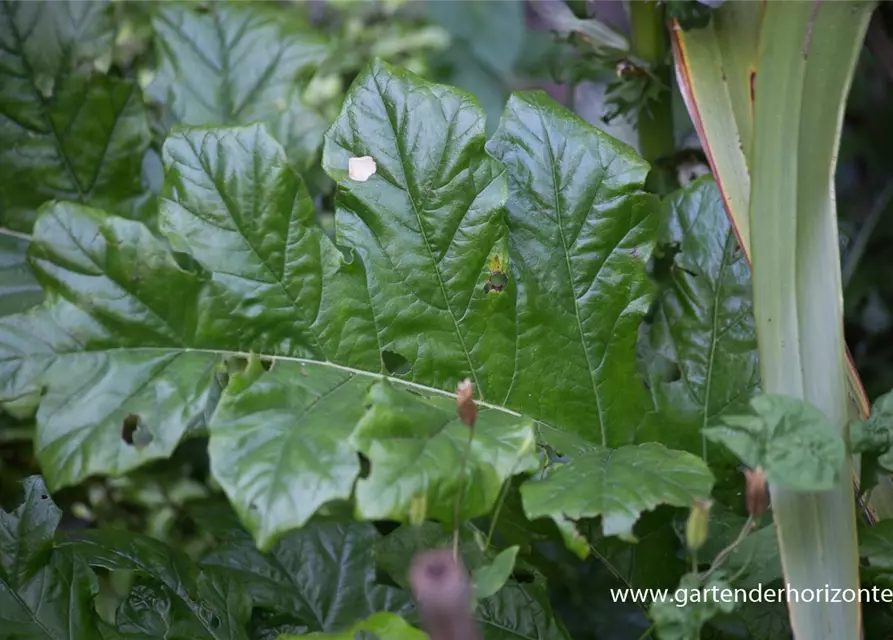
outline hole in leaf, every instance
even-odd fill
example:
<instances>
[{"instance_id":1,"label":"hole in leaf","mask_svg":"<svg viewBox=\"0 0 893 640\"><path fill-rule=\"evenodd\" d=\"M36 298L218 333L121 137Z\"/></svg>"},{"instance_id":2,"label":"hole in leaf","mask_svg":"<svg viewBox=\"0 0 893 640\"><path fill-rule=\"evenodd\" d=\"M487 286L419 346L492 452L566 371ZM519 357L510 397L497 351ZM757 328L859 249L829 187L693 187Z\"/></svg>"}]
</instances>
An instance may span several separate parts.
<instances>
[{"instance_id":1,"label":"hole in leaf","mask_svg":"<svg viewBox=\"0 0 893 640\"><path fill-rule=\"evenodd\" d=\"M260 358L261 365L265 371L269 371L274 367L275 359L267 357Z\"/></svg>"},{"instance_id":2,"label":"hole in leaf","mask_svg":"<svg viewBox=\"0 0 893 640\"><path fill-rule=\"evenodd\" d=\"M209 621L211 628L218 629L220 626L220 621L219 617L213 614L211 614L209 620Z\"/></svg>"},{"instance_id":3,"label":"hole in leaf","mask_svg":"<svg viewBox=\"0 0 893 640\"><path fill-rule=\"evenodd\" d=\"M136 414L128 414L123 420L121 434L122 440L128 445L133 446L139 450L151 443L154 438L144 424L140 416Z\"/></svg>"},{"instance_id":4,"label":"hole in leaf","mask_svg":"<svg viewBox=\"0 0 893 640\"><path fill-rule=\"evenodd\" d=\"M383 350L381 355L382 357L382 361L389 374L394 375L403 375L409 372L412 366L408 359L398 353L388 350Z\"/></svg>"},{"instance_id":5,"label":"hole in leaf","mask_svg":"<svg viewBox=\"0 0 893 640\"><path fill-rule=\"evenodd\" d=\"M519 583L533 583L535 580L535 574L531 572L521 569L522 570L517 570L512 573L512 577Z\"/></svg>"},{"instance_id":6,"label":"hole in leaf","mask_svg":"<svg viewBox=\"0 0 893 640\"><path fill-rule=\"evenodd\" d=\"M42 494L41 497L42 500L44 500L48 499L48 495L44 494Z\"/></svg>"}]
</instances>

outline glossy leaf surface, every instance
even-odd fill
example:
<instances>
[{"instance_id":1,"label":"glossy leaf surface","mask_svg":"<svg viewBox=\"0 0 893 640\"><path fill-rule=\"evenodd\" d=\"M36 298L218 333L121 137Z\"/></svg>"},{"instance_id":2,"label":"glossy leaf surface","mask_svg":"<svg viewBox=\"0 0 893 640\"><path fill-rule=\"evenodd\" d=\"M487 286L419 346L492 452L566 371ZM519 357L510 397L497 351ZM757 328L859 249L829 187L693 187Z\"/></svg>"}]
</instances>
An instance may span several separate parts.
<instances>
[{"instance_id":1,"label":"glossy leaf surface","mask_svg":"<svg viewBox=\"0 0 893 640\"><path fill-rule=\"evenodd\" d=\"M709 496L714 479L706 465L697 457L686 452L670 450L658 443L609 449L600 448L590 453L576 457L569 463L556 465L543 481L526 483L521 489L525 512L529 518L551 517L571 542L576 535L571 522L578 519L601 517L604 535L616 535L627 541L636 541L632 529L641 514L663 504L688 507L697 499L704 499Z\"/></svg>"},{"instance_id":2,"label":"glossy leaf surface","mask_svg":"<svg viewBox=\"0 0 893 640\"><path fill-rule=\"evenodd\" d=\"M45 206L28 257L38 279L54 298L41 307L0 321L0 345L5 353L0 398L7 402L45 390L37 416L36 452L52 487L68 486L95 474L122 474L150 460L168 456L191 429L208 428L213 473L262 547L267 548L285 531L303 525L322 505L352 497L360 451L372 462L371 474L355 486L361 517L406 519L422 495L428 513L450 518L456 493L463 490L462 517L487 513L506 477L535 469L533 437L564 449L589 450L588 440L621 444L634 441L653 405L635 367L634 342L652 291L644 272L658 226L657 202L640 190L648 167L627 148L568 113L541 93L523 94L511 100L489 155L484 147L484 115L469 96L376 61L357 78L326 141L324 167L338 184L336 240L349 250L346 257L313 222L314 209L284 150L262 126L180 129L167 139L162 153L166 176L158 226L176 253L138 224L70 203ZM450 401L437 398L469 376L481 408L462 483L455 470L468 436ZM362 183L347 176L350 157L372 156L377 171ZM372 385L390 372L391 386ZM421 452L437 462L412 461Z\"/></svg>"},{"instance_id":3,"label":"glossy leaf surface","mask_svg":"<svg viewBox=\"0 0 893 640\"><path fill-rule=\"evenodd\" d=\"M748 267L727 218L719 192L712 178L705 177L671 195L667 200L668 214L662 243L677 250L670 268L669 284L659 298L657 316L650 328L649 344L654 354L678 368L678 381L662 379L656 366L652 372L651 383L660 418L653 438L666 444L698 453L712 463L723 451L708 451L707 440L699 431L725 413L742 407L757 389L759 377Z\"/></svg>"}]
</instances>

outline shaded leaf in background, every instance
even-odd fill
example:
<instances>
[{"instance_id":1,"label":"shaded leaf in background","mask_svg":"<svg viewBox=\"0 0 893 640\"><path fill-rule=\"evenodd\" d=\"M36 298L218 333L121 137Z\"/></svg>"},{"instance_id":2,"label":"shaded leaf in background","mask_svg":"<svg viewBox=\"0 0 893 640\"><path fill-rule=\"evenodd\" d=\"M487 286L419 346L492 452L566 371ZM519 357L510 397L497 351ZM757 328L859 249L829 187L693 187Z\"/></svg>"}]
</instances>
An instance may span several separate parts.
<instances>
[{"instance_id":1,"label":"shaded leaf in background","mask_svg":"<svg viewBox=\"0 0 893 640\"><path fill-rule=\"evenodd\" d=\"M860 556L867 559L871 567L889 573L893 573L893 520L885 520L871 527L864 527L859 530L859 550Z\"/></svg>"},{"instance_id":2,"label":"shaded leaf in background","mask_svg":"<svg viewBox=\"0 0 893 640\"><path fill-rule=\"evenodd\" d=\"M26 254L29 242L26 238L5 234L0 231L0 316L21 312L39 304L43 301L44 293L26 260Z\"/></svg>"},{"instance_id":3,"label":"shaded leaf in background","mask_svg":"<svg viewBox=\"0 0 893 640\"><path fill-rule=\"evenodd\" d=\"M215 567L200 568L184 553L145 535L110 529L82 531L75 539L64 544L64 548L91 565L111 570L131 571L155 584L146 588L157 604L169 599L177 602L171 606L171 624L164 620L164 616L152 616L151 627L177 624L193 637L221 640L247 640L245 625L251 614L251 603L246 586L231 573ZM148 592L144 590L123 604L124 609L118 613L122 620L133 617L134 599ZM141 613L138 624L145 625L151 624Z\"/></svg>"},{"instance_id":4,"label":"shaded leaf in background","mask_svg":"<svg viewBox=\"0 0 893 640\"><path fill-rule=\"evenodd\" d=\"M447 30L456 41L453 46L458 45L471 50L476 58L499 76L505 76L511 72L524 44L526 27L524 16L524 3L518 0L509 0L501 3L489 2L476 2L458 3L447 0L428 0L426 4L428 16Z\"/></svg>"},{"instance_id":5,"label":"shaded leaf in background","mask_svg":"<svg viewBox=\"0 0 893 640\"><path fill-rule=\"evenodd\" d=\"M0 208L3 225L21 231L30 232L38 207L50 199L67 199L100 207L128 217L144 217L151 213L143 194L141 174L143 158L150 141L149 127L139 88L135 83L104 76L94 68L111 55L114 33L109 4L101 2L3 2L0 6L0 43L5 54L0 70L0 169L4 178L0 184Z\"/></svg>"},{"instance_id":6,"label":"shaded leaf in background","mask_svg":"<svg viewBox=\"0 0 893 640\"><path fill-rule=\"evenodd\" d=\"M168 125L229 125L262 122L285 148L292 164L303 169L315 158L328 122L302 102L301 94L307 75L330 54L330 47L320 33L303 24L297 14L261 4L213 3L199 9L192 2L159 6L152 20L159 66L155 78L146 90L150 99L163 105Z\"/></svg>"},{"instance_id":7,"label":"shaded leaf in background","mask_svg":"<svg viewBox=\"0 0 893 640\"><path fill-rule=\"evenodd\" d=\"M53 640L64 637L73 640L94 640L97 636L98 617L93 607L93 600L98 592L98 581L84 561L76 555L63 550L53 550L53 538L61 517L61 510L54 504L40 476L31 476L24 481L24 503L10 514L0 509L0 638L14 640Z\"/></svg>"},{"instance_id":8,"label":"shaded leaf in background","mask_svg":"<svg viewBox=\"0 0 893 640\"><path fill-rule=\"evenodd\" d=\"M552 609L544 582L522 583L511 580L494 595L480 601L474 615L483 630L485 640L517 640L517 638L527 638L533 640L570 640L570 636L561 620Z\"/></svg>"},{"instance_id":9,"label":"shaded leaf in background","mask_svg":"<svg viewBox=\"0 0 893 640\"><path fill-rule=\"evenodd\" d=\"M757 388L759 376L748 266L737 246L737 240L726 215L720 193L712 177L706 176L669 196L666 202L666 226L661 239L662 243L678 249L670 269L670 280L660 293L657 315L650 326L648 339L652 358L663 359L678 368L679 378L673 382L662 378L654 360L650 374L652 391L660 416L649 435L669 446L697 453L712 463L731 456L715 445L708 450L708 441L701 431L721 415L744 405Z\"/></svg>"},{"instance_id":10,"label":"shaded leaf in background","mask_svg":"<svg viewBox=\"0 0 893 640\"><path fill-rule=\"evenodd\" d=\"M845 445L836 428L821 411L801 399L778 395L762 394L751 398L748 413L722 416L717 422L722 426L711 426L703 431L708 439L724 445L752 469L762 467L769 483L781 485L796 490L813 492L830 490L838 481L846 453Z\"/></svg>"},{"instance_id":11,"label":"shaded leaf in background","mask_svg":"<svg viewBox=\"0 0 893 640\"><path fill-rule=\"evenodd\" d=\"M855 454L861 454L860 491L866 493L877 485L879 476L893 472L893 401L893 393L887 393L874 401L868 419L852 421L849 425L849 443L851 451Z\"/></svg>"},{"instance_id":12,"label":"shaded leaf in background","mask_svg":"<svg viewBox=\"0 0 893 640\"><path fill-rule=\"evenodd\" d=\"M680 582L676 593L684 597L686 601L656 600L650 607L649 614L654 623L656 636L662 640L700 640L702 627L712 618L719 613L731 613L738 604L731 599L727 602L720 594L731 588L724 575L717 571L704 584L697 575L686 574Z\"/></svg>"},{"instance_id":13,"label":"shaded leaf in background","mask_svg":"<svg viewBox=\"0 0 893 640\"><path fill-rule=\"evenodd\" d=\"M588 542L579 539L573 520L601 517L604 534L618 536L627 541L636 542L631 529L643 512L652 510L662 504L688 508L695 500L708 498L714 482L713 476L703 461L690 453L668 449L659 443L647 443L642 445L622 447L616 450L604 448L576 457L570 463L556 464L543 480L527 482L521 489L525 512L529 518L549 517L559 526L569 547L585 558L588 552Z\"/></svg>"},{"instance_id":14,"label":"shaded leaf in background","mask_svg":"<svg viewBox=\"0 0 893 640\"><path fill-rule=\"evenodd\" d=\"M372 525L363 523L320 523L310 524L300 530L287 534L266 553L259 551L249 535L238 531L230 532L224 543L202 560L202 565L224 569L246 589L255 607L290 616L314 631L340 632L373 613L387 611L402 614L411 610L411 597L407 591L376 583L372 549L381 538Z\"/></svg>"}]
</instances>

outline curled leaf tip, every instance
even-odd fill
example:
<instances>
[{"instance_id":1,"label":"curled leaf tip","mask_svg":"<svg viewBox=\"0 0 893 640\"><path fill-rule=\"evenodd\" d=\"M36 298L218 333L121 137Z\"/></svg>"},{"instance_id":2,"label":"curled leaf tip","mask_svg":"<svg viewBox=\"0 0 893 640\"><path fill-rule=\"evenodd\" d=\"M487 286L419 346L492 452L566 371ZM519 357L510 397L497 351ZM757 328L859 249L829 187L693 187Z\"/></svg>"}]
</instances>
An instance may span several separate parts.
<instances>
[{"instance_id":1,"label":"curled leaf tip","mask_svg":"<svg viewBox=\"0 0 893 640\"><path fill-rule=\"evenodd\" d=\"M377 170L377 166L375 160L370 156L363 156L361 157L351 157L348 161L348 175L351 180L362 182L367 181Z\"/></svg>"},{"instance_id":2,"label":"curled leaf tip","mask_svg":"<svg viewBox=\"0 0 893 640\"><path fill-rule=\"evenodd\" d=\"M476 421L477 411L473 396L473 385L470 379L466 379L457 386L457 412L462 421L470 427L473 427Z\"/></svg>"}]
</instances>

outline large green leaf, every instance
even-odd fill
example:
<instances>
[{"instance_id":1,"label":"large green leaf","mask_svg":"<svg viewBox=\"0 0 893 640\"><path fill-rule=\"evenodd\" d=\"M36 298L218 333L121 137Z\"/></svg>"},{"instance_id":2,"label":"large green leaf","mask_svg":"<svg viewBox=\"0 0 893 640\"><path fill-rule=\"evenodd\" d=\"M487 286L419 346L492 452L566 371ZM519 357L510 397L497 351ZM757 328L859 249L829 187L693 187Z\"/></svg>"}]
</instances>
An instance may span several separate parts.
<instances>
[{"instance_id":1,"label":"large green leaf","mask_svg":"<svg viewBox=\"0 0 893 640\"><path fill-rule=\"evenodd\" d=\"M382 538L371 525L363 523L313 523L301 530L287 534L266 553L259 551L250 536L238 531L230 531L225 542L202 560L202 565L225 569L246 588L255 607L290 616L312 631L338 632L347 630L357 621L377 612L388 611L400 614L410 611L412 606L409 592L376 583L372 548Z\"/></svg>"},{"instance_id":2,"label":"large green leaf","mask_svg":"<svg viewBox=\"0 0 893 640\"><path fill-rule=\"evenodd\" d=\"M175 623L188 630L189 636L219 640L248 640L245 625L251 613L251 602L245 584L231 573L216 567L199 568L184 551L169 547L150 537L121 530L90 530L79 533L76 539L64 544L64 548L93 566L114 570L132 571L139 577L151 582L135 593L131 593L118 613L118 621L126 627L150 624L142 614L135 616L136 598L149 596L158 604L175 601ZM163 620L165 605L155 610L152 627L171 624ZM139 618L135 625L134 616Z\"/></svg>"},{"instance_id":3,"label":"large green leaf","mask_svg":"<svg viewBox=\"0 0 893 640\"><path fill-rule=\"evenodd\" d=\"M3 2L0 6L0 47L4 51L0 67L0 150L0 212L4 226L29 232L40 204L52 199L66 199L94 205L124 215L140 217L142 210L133 208L142 202L141 166L150 140L149 124L137 84L104 76L92 69L99 58L111 56L114 33L109 4L96 2Z\"/></svg>"},{"instance_id":4,"label":"large green leaf","mask_svg":"<svg viewBox=\"0 0 893 640\"><path fill-rule=\"evenodd\" d=\"M303 168L316 156L328 122L301 101L304 74L318 65L330 52L330 47L320 33L300 23L296 13L269 6L239 3L212 3L206 7L197 7L192 3L166 3L155 14L152 21L159 66L156 76L147 89L150 99L163 104L168 124L211 125L265 123L287 151L291 161Z\"/></svg>"},{"instance_id":5,"label":"large green leaf","mask_svg":"<svg viewBox=\"0 0 893 640\"><path fill-rule=\"evenodd\" d=\"M657 315L650 328L649 345L654 353L678 367L678 380L668 381L652 373L652 390L660 411L659 430L651 435L666 445L701 453L705 460L716 458L717 450L708 456L707 439L699 432L723 414L744 405L757 387L759 378L751 299L749 270L727 218L719 192L712 178L704 177L667 198L668 220L662 241L676 250L668 286L661 292Z\"/></svg>"},{"instance_id":6,"label":"large green leaf","mask_svg":"<svg viewBox=\"0 0 893 640\"><path fill-rule=\"evenodd\" d=\"M610 447L632 442L652 404L645 387L637 378L634 349L638 328L653 294L645 272L658 228L657 199L640 191L649 167L629 147L592 128L540 92L515 94L510 100L495 137L488 144L488 150L506 165L510 193L506 208L510 234L509 261L512 279L504 292L514 297L515 343L511 377L511 384L504 392L508 405Z\"/></svg>"},{"instance_id":7,"label":"large green leaf","mask_svg":"<svg viewBox=\"0 0 893 640\"><path fill-rule=\"evenodd\" d=\"M657 442L624 447L614 450L601 448L575 458L569 463L554 465L543 481L526 483L521 489L525 512L530 518L551 517L565 535L569 545L584 557L589 550L585 542L580 550L573 521L583 518L601 517L604 534L618 536L628 541L637 541L631 530L643 511L650 511L662 504L684 507L690 506L698 499L707 499L715 479L701 459L687 452L670 450Z\"/></svg>"},{"instance_id":8,"label":"large green leaf","mask_svg":"<svg viewBox=\"0 0 893 640\"><path fill-rule=\"evenodd\" d=\"M14 640L55 640L62 637L78 640L91 640L97 637L97 616L93 608L93 599L99 590L96 578L82 559L70 553L53 549L53 538L62 513L50 499L42 479L33 475L24 482L25 495L23 504L11 514L0 509L0 638Z\"/></svg>"},{"instance_id":9,"label":"large green leaf","mask_svg":"<svg viewBox=\"0 0 893 640\"><path fill-rule=\"evenodd\" d=\"M284 531L303 524L324 503L349 497L359 469L357 451L367 454L373 469L355 490L377 500L360 502L366 516L406 519L414 497L425 496L429 513L445 515L461 490L464 517L487 513L507 477L533 468L531 416L539 438L567 451L589 449L586 438L612 445L633 442L653 403L635 372L634 342L652 291L644 272L657 230L656 200L640 191L647 167L627 149L535 92L512 99L492 148L508 166L510 196L503 167L484 151L484 114L469 96L376 62L358 77L326 142L325 168L339 184L337 234L347 256L315 225L307 190L286 161L286 153L261 126L180 130L167 140L162 157L167 173L159 225L175 252L142 226L77 204L47 204L35 228L29 260L51 300L35 310L0 320L0 401L41 394L35 450L52 487L71 485L93 474L120 474L170 453L192 428L208 427L213 473L263 547ZM461 482L451 453L422 468L413 455L465 446L467 429L458 423L450 401L431 399L451 393L466 376L472 379L480 414L464 473L473 483ZM430 422L415 425L413 445L392 437L380 417L407 412ZM364 183L348 177L349 158L372 155L378 170ZM415 469L398 493L386 484L400 464ZM393 394L369 390L389 372Z\"/></svg>"}]
</instances>

